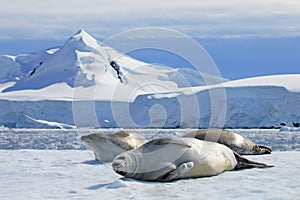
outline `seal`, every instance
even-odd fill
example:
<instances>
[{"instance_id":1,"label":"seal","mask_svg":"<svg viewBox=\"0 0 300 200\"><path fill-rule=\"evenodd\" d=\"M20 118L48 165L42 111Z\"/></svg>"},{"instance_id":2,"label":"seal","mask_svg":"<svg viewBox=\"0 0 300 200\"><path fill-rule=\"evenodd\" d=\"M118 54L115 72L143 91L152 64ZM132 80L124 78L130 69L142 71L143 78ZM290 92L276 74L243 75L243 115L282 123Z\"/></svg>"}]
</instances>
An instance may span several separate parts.
<instances>
[{"instance_id":1,"label":"seal","mask_svg":"<svg viewBox=\"0 0 300 200\"><path fill-rule=\"evenodd\" d=\"M189 138L195 138L200 140L204 140L208 141L217 142L224 145L228 147L232 150L241 155L256 155L267 154L271 154L272 150L272 149L268 147L255 144L254 142L237 133L228 130L216 129L207 129L205 130L201 130L193 131L187 134L182 136L182 137Z\"/></svg>"},{"instance_id":2,"label":"seal","mask_svg":"<svg viewBox=\"0 0 300 200\"><path fill-rule=\"evenodd\" d=\"M218 143L207 141L203 141L192 138L164 137L149 141L136 149L122 153L115 157L112 164L113 170L117 173L125 177L148 181L170 181L183 178L192 178L213 176L227 170L232 170L257 167L259 168L274 167L271 165L251 161L239 155L224 145Z\"/></svg>"},{"instance_id":3,"label":"seal","mask_svg":"<svg viewBox=\"0 0 300 200\"><path fill-rule=\"evenodd\" d=\"M87 135L81 137L81 139L87 146L93 150L95 155L95 159L101 162L111 162L115 156L125 151L131 150L136 148L148 141L141 135L135 133L122 131L119 131L112 134L94 133Z\"/></svg>"}]
</instances>

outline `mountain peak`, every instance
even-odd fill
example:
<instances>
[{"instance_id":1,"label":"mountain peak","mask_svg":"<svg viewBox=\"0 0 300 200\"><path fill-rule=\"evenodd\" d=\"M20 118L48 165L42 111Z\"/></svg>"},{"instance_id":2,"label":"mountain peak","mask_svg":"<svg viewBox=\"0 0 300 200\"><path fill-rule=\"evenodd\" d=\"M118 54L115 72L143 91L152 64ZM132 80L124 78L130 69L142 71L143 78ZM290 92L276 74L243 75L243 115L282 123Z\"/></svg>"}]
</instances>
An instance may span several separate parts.
<instances>
[{"instance_id":1,"label":"mountain peak","mask_svg":"<svg viewBox=\"0 0 300 200\"><path fill-rule=\"evenodd\" d=\"M87 32L82 29L79 29L74 35L85 34L89 34Z\"/></svg>"},{"instance_id":2,"label":"mountain peak","mask_svg":"<svg viewBox=\"0 0 300 200\"><path fill-rule=\"evenodd\" d=\"M82 29L81 29L75 33L75 34L66 42L70 44L70 43L74 44L71 46L75 45L75 48L79 50L88 51L89 51L92 49L97 49L99 46L98 41L92 36L88 33Z\"/></svg>"},{"instance_id":3,"label":"mountain peak","mask_svg":"<svg viewBox=\"0 0 300 200\"><path fill-rule=\"evenodd\" d=\"M71 37L76 38L93 38L94 39L91 35L82 29L80 29Z\"/></svg>"}]
</instances>

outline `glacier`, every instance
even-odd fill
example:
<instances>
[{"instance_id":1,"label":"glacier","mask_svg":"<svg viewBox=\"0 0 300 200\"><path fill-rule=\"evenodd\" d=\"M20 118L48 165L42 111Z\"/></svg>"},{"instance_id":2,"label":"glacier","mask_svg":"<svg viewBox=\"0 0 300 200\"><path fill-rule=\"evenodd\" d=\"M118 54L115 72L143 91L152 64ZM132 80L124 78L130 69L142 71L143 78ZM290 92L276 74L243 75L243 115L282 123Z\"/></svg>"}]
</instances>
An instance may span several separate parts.
<instances>
[{"instance_id":1,"label":"glacier","mask_svg":"<svg viewBox=\"0 0 300 200\"><path fill-rule=\"evenodd\" d=\"M209 74L202 73L196 70L184 68L174 68L141 62L130 57L98 41L83 30L79 30L61 46L32 53L14 56L10 55L0 55L0 126L15 128L34 128L49 127L49 125L65 125L70 127L135 128L200 128L215 127L238 128L273 128L279 127L281 123L289 124L300 121L300 74L288 74L259 77L237 80L230 80ZM120 67L122 84L118 78L116 71L108 64L115 59Z\"/></svg>"}]
</instances>

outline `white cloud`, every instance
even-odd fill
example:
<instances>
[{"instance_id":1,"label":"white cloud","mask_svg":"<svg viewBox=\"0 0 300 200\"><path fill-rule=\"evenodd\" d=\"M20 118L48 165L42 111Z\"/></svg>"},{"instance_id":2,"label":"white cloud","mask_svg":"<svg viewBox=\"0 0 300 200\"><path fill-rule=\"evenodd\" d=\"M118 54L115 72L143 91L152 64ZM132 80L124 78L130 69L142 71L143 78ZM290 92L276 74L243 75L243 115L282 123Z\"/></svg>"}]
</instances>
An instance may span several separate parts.
<instances>
[{"instance_id":1,"label":"white cloud","mask_svg":"<svg viewBox=\"0 0 300 200\"><path fill-rule=\"evenodd\" d=\"M177 0L169 0L157 2L151 1L131 0L127 1L111 0L54 0L50 1L28 0L1 0L2 2L0 9L0 21L1 27L0 38L57 38L66 37L81 28L85 29L97 37L108 37L121 31L133 28L147 26L160 26L172 28L185 33L191 36L198 36L207 37L214 36L219 37L242 36L274 36L278 37L287 36L300 36L300 25L298 22L300 18L300 1L296 0L268 0L264 1L258 0L247 1L235 0L214 0L210 1L202 0L191 0L187 1Z\"/></svg>"}]
</instances>

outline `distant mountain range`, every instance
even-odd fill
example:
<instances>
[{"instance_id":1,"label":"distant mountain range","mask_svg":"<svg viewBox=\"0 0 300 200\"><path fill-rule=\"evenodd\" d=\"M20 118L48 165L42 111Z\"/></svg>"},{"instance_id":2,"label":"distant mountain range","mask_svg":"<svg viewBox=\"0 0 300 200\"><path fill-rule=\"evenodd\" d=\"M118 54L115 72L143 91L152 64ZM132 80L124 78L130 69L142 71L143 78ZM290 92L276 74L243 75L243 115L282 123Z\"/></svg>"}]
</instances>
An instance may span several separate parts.
<instances>
[{"instance_id":1,"label":"distant mountain range","mask_svg":"<svg viewBox=\"0 0 300 200\"><path fill-rule=\"evenodd\" d=\"M300 122L300 74L259 77L232 81L186 68L174 68L141 62L119 52L101 43L83 30L79 30L76 34L69 38L61 47L53 48L34 53L15 56L4 55L0 56L0 126L13 127L32 127L36 128L63 127L135 127L196 128L219 127L238 128L279 127L281 123L289 124ZM207 80L212 84L206 86Z\"/></svg>"}]
</instances>

